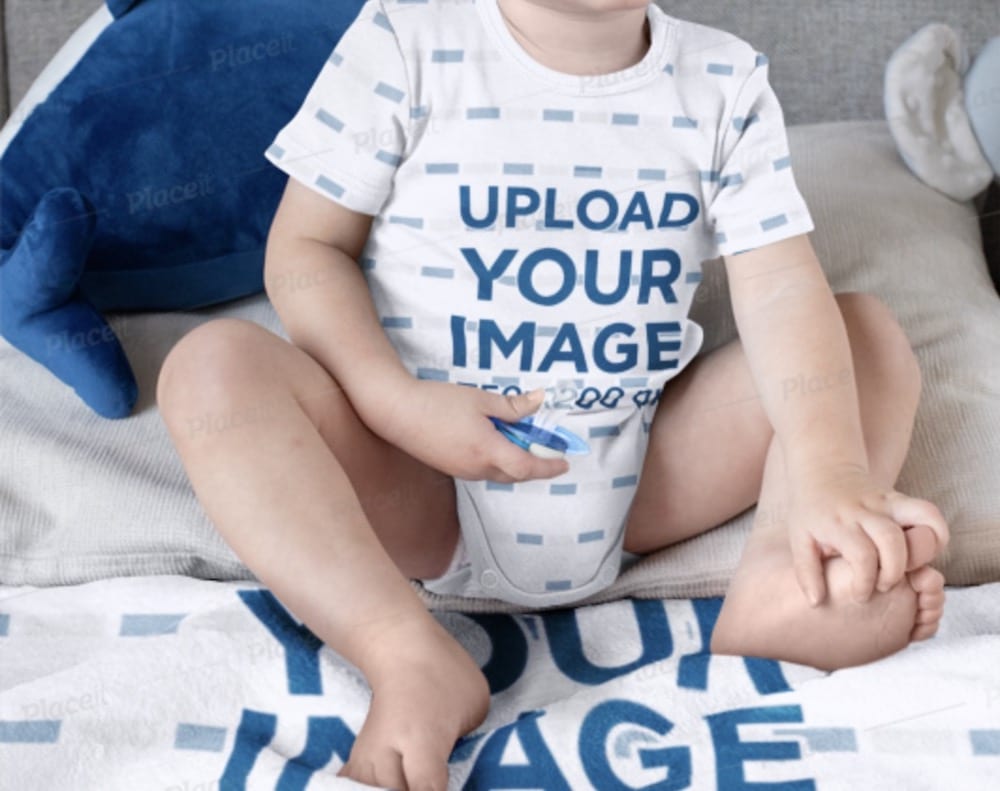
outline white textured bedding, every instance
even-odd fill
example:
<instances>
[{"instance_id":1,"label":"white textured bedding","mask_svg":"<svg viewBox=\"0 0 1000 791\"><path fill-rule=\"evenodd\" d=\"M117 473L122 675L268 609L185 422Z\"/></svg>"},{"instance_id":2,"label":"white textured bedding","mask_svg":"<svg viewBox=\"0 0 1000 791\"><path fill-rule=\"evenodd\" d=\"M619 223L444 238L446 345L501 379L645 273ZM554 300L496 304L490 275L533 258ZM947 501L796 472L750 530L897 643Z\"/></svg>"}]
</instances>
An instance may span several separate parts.
<instances>
[{"instance_id":1,"label":"white textured bedding","mask_svg":"<svg viewBox=\"0 0 1000 791\"><path fill-rule=\"evenodd\" d=\"M1000 788L1000 584L951 590L939 636L874 664L828 674L798 665L704 654L718 599L622 601L538 615L438 615L485 669L495 693L485 726L457 745L451 761L451 787L469 789L740 789L798 791L811 789L990 790ZM206 791L210 789L341 789L363 787L335 776L366 713L370 692L362 676L298 625L267 590L253 583L199 581L179 575L113 579L57 588L0 587L0 788L4 791Z\"/></svg>"}]
</instances>

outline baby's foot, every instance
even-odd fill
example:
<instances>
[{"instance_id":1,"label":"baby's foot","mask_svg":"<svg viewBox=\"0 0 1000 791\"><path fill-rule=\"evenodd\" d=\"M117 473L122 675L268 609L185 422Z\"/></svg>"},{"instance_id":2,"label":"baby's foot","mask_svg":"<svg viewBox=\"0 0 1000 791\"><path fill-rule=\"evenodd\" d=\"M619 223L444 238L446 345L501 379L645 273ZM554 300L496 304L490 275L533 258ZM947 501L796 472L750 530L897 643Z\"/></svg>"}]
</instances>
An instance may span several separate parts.
<instances>
[{"instance_id":1,"label":"baby's foot","mask_svg":"<svg viewBox=\"0 0 1000 791\"><path fill-rule=\"evenodd\" d=\"M844 558L834 557L825 560L828 598L818 607L810 607L796 580L789 553L783 557L775 552L746 555L729 589L712 636L711 649L713 653L758 656L791 661L829 670L867 663L897 652L913 641L929 638L936 632L944 607L944 575L927 565L938 552L937 541L929 527L917 526L905 530L908 553L907 571L903 578L887 592L875 591L866 603L855 602L852 590L853 572Z\"/></svg>"},{"instance_id":2,"label":"baby's foot","mask_svg":"<svg viewBox=\"0 0 1000 791\"><path fill-rule=\"evenodd\" d=\"M338 773L366 784L406 791L445 791L448 783L447 760L458 738L475 728L485 719L489 703L489 684L471 657L437 622L429 628L426 623L407 627L381 642L379 656L365 671L372 688L372 697L367 717L355 741L348 761Z\"/></svg>"}]
</instances>

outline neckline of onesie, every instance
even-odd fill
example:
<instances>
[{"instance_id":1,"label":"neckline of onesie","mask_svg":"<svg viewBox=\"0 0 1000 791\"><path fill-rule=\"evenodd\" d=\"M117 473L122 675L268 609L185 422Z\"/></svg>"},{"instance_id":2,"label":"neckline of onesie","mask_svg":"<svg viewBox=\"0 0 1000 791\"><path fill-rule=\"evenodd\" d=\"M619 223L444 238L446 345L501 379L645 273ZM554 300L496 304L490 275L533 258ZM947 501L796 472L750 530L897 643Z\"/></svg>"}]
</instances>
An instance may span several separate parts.
<instances>
[{"instance_id":1,"label":"neckline of onesie","mask_svg":"<svg viewBox=\"0 0 1000 791\"><path fill-rule=\"evenodd\" d=\"M489 36L523 68L558 92L581 96L601 96L627 92L644 85L661 76L666 67L676 32L676 22L651 1L647 11L650 34L650 45L645 55L638 63L621 70L604 74L578 75L559 71L544 65L531 56L516 39L504 19L497 0L475 0L475 4Z\"/></svg>"}]
</instances>

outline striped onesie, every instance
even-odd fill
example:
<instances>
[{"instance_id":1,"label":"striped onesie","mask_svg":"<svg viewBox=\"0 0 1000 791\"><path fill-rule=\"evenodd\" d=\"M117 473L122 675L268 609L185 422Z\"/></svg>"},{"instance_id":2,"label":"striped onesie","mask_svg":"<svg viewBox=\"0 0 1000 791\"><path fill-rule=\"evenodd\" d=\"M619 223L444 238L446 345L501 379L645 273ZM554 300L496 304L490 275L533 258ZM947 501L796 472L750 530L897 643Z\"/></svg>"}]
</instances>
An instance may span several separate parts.
<instances>
[{"instance_id":1,"label":"striped onesie","mask_svg":"<svg viewBox=\"0 0 1000 791\"><path fill-rule=\"evenodd\" d=\"M494 0L369 0L330 56L298 111L265 152L271 162L312 190L375 219L361 261L384 331L412 375L507 394L548 387L547 408L555 423L584 440L590 452L570 456L570 472L557 478L512 484L455 480L463 548L445 577L424 584L436 592L504 599L529 608L568 604L608 586L620 572L625 522L639 480L650 424L664 385L698 353L702 328L687 318L703 262L812 231L811 215L794 182L781 108L769 84L767 58L730 33L673 18L651 3L648 12L651 46L642 61L616 74L569 76L532 60L510 33Z\"/></svg>"}]
</instances>

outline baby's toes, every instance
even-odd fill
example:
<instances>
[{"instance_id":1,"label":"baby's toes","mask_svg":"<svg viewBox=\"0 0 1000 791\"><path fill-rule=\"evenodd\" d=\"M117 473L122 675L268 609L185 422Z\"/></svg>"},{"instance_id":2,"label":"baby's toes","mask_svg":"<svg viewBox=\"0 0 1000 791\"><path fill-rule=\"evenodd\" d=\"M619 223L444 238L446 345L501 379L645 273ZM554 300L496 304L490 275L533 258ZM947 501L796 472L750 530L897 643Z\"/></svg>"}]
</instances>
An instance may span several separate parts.
<instances>
[{"instance_id":1,"label":"baby's toes","mask_svg":"<svg viewBox=\"0 0 1000 791\"><path fill-rule=\"evenodd\" d=\"M944 577L940 572L927 565L915 571L908 573L907 577L911 586L917 594L917 610L915 618L914 628L911 634L911 640L921 640L931 638L936 632L943 614L945 598L944 589Z\"/></svg>"},{"instance_id":2,"label":"baby's toes","mask_svg":"<svg viewBox=\"0 0 1000 791\"><path fill-rule=\"evenodd\" d=\"M914 627L910 636L911 641L916 641L928 639L936 634L943 614L943 607L930 609L918 609L915 618Z\"/></svg>"},{"instance_id":3,"label":"baby's toes","mask_svg":"<svg viewBox=\"0 0 1000 791\"><path fill-rule=\"evenodd\" d=\"M935 595L940 594L943 598L944 590L944 577L942 573L930 566L926 565L916 570L908 572L907 577L910 585L918 594Z\"/></svg>"},{"instance_id":4,"label":"baby's toes","mask_svg":"<svg viewBox=\"0 0 1000 791\"><path fill-rule=\"evenodd\" d=\"M936 535L930 526L924 525L916 525L911 527L904 528L904 536L907 547L907 554L906 571L913 571L931 562L938 553L939 549Z\"/></svg>"},{"instance_id":5,"label":"baby's toes","mask_svg":"<svg viewBox=\"0 0 1000 791\"><path fill-rule=\"evenodd\" d=\"M916 623L911 633L910 638L911 642L915 642L928 639L935 635L940 624L941 613L938 613L935 619L930 623Z\"/></svg>"},{"instance_id":6,"label":"baby's toes","mask_svg":"<svg viewBox=\"0 0 1000 791\"><path fill-rule=\"evenodd\" d=\"M936 609L943 609L945 601L945 591L943 589L931 591L922 591L918 593L918 609L925 609L929 610Z\"/></svg>"}]
</instances>

